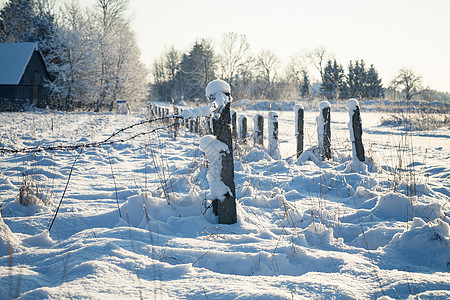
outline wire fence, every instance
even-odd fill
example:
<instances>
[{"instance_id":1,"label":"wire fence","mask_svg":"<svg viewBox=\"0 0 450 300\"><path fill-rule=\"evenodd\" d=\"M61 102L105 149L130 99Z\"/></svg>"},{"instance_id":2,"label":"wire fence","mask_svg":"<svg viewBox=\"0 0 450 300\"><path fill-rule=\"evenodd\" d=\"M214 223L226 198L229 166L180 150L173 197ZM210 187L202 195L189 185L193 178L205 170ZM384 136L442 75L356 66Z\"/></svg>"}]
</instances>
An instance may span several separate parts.
<instances>
[{"instance_id":1,"label":"wire fence","mask_svg":"<svg viewBox=\"0 0 450 300\"><path fill-rule=\"evenodd\" d=\"M101 141L77 144L73 145L65 145L49 146L41 145L32 147L28 147L19 149L5 148L0 148L0 154L4 154L11 153L9 154L26 153L36 153L46 151L69 151L81 149L94 148L109 145L115 144L122 143L135 139L142 136L148 135L160 130L166 130L178 124L177 122L159 127L154 128L150 130L140 132L128 137L124 138L119 138L115 139L118 135L134 128L140 126L157 122L172 120L177 120L181 118L180 116L172 115L170 116L160 117L142 121L120 129L115 132L105 139Z\"/></svg>"}]
</instances>

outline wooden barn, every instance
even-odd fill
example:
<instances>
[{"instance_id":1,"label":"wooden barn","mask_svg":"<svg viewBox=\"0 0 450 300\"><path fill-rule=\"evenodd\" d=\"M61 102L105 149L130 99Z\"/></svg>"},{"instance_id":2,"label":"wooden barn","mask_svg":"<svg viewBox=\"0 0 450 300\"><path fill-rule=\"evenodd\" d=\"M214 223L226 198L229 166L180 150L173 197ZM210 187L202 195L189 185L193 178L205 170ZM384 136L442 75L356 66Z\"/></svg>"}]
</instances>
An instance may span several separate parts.
<instances>
[{"instance_id":1,"label":"wooden barn","mask_svg":"<svg viewBox=\"0 0 450 300\"><path fill-rule=\"evenodd\" d=\"M44 85L45 80L49 77L42 55L38 49L38 43L0 43L0 111L18 111L23 110L24 105L32 104L37 107L46 107L48 99L48 90Z\"/></svg>"}]
</instances>

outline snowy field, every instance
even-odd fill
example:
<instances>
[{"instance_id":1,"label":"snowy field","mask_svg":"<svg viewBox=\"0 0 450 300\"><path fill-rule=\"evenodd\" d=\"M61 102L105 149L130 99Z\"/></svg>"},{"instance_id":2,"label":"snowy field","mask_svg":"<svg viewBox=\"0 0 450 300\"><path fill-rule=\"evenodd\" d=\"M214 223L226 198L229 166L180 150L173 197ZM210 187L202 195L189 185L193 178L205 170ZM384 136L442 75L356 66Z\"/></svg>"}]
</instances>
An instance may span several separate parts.
<instances>
[{"instance_id":1,"label":"snowy field","mask_svg":"<svg viewBox=\"0 0 450 300\"><path fill-rule=\"evenodd\" d=\"M93 148L64 151L45 151L29 154L2 153L0 157L0 298L45 299L374 299L383 297L387 299L450 299L450 135L448 127L427 131L409 133L398 127L380 126L380 121L387 113L366 110L362 104L363 141L366 151L366 168L353 172L346 111L332 111L332 157L331 161L295 160L294 112L279 112L281 160L272 160L265 150L249 145L237 145L235 151L235 175L238 205L238 224L220 225L205 199L210 189L206 177L208 166L205 156L199 149L199 137L182 129L175 140L168 130L160 130L124 142ZM76 145L105 140L118 130L146 119L146 114L130 115L82 113L28 112L24 113L0 113L0 148L15 149L38 146ZM318 110L305 109L305 149L317 146L315 120ZM115 136L110 140L120 140L164 125L151 123L134 127ZM267 111L236 110L249 116L249 133L253 132L252 118L257 112L267 116ZM24 206L17 201L20 192L35 203ZM59 211L49 233L48 229L62 198Z\"/></svg>"}]
</instances>

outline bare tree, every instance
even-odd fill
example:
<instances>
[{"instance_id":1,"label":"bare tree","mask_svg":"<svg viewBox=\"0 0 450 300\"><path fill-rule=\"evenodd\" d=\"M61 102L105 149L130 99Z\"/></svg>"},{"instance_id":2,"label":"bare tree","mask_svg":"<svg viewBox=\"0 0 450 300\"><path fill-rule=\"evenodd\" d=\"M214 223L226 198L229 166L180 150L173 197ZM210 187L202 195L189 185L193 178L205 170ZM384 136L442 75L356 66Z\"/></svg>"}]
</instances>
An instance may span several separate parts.
<instances>
[{"instance_id":1,"label":"bare tree","mask_svg":"<svg viewBox=\"0 0 450 300\"><path fill-rule=\"evenodd\" d=\"M324 69L328 61L333 60L334 58L334 54L323 46L318 46L315 48L307 54L307 57L310 63L318 70L320 74L321 80L323 83L324 77Z\"/></svg>"},{"instance_id":2,"label":"bare tree","mask_svg":"<svg viewBox=\"0 0 450 300\"><path fill-rule=\"evenodd\" d=\"M278 74L278 70L280 63L280 61L276 55L272 50L264 50L258 55L257 60L257 66L259 73L259 75L263 78L265 82L272 84L273 84Z\"/></svg>"},{"instance_id":3,"label":"bare tree","mask_svg":"<svg viewBox=\"0 0 450 300\"><path fill-rule=\"evenodd\" d=\"M412 69L408 68L403 68L399 70L398 74L391 83L391 87L395 90L400 91L404 99L408 101L412 99L414 96L423 94L430 89L423 87L422 76L416 74Z\"/></svg>"},{"instance_id":4,"label":"bare tree","mask_svg":"<svg viewBox=\"0 0 450 300\"><path fill-rule=\"evenodd\" d=\"M257 57L256 65L259 79L262 85L259 87L261 90L261 94L269 99L274 99L276 95L275 90L276 92L275 84L278 74L278 70L280 65L280 61L276 55L272 50L263 50Z\"/></svg>"},{"instance_id":5,"label":"bare tree","mask_svg":"<svg viewBox=\"0 0 450 300\"><path fill-rule=\"evenodd\" d=\"M300 87L304 79L305 74L308 74L307 65L305 60L305 56L304 56L299 53L290 57L285 69L284 90L284 97L291 99L298 99L300 96Z\"/></svg>"},{"instance_id":6,"label":"bare tree","mask_svg":"<svg viewBox=\"0 0 450 300\"><path fill-rule=\"evenodd\" d=\"M161 54L160 58L156 59L153 66L153 73L155 86L154 87L154 91L158 97L157 99L161 101L175 101L180 99L182 92L182 87L177 85L176 79L179 71L180 71L180 66L182 55L179 50L178 50L172 45Z\"/></svg>"},{"instance_id":7,"label":"bare tree","mask_svg":"<svg viewBox=\"0 0 450 300\"><path fill-rule=\"evenodd\" d=\"M119 19L123 17L123 13L127 10L128 4L128 0L97 0L97 6L101 11L103 19L103 30L107 30L111 26Z\"/></svg>"},{"instance_id":8,"label":"bare tree","mask_svg":"<svg viewBox=\"0 0 450 300\"><path fill-rule=\"evenodd\" d=\"M165 52L164 57L164 65L167 70L169 74L169 80L174 80L177 72L179 68L179 65L181 61L181 54L173 45Z\"/></svg>"},{"instance_id":9,"label":"bare tree","mask_svg":"<svg viewBox=\"0 0 450 300\"><path fill-rule=\"evenodd\" d=\"M230 33L226 33L222 36L221 51L219 58L219 63L223 79L227 81L233 87L233 81L235 80L235 76L243 70L250 54L250 45L247 41L245 34L239 34L232 32L228 32Z\"/></svg>"}]
</instances>

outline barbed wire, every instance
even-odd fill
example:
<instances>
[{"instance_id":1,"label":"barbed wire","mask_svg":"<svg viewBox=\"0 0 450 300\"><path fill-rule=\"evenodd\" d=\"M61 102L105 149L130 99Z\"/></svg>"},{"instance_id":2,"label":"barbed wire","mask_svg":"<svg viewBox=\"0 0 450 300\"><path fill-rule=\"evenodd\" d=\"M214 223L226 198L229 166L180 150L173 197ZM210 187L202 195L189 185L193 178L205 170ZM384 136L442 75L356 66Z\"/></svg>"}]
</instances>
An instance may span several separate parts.
<instances>
[{"instance_id":1,"label":"barbed wire","mask_svg":"<svg viewBox=\"0 0 450 300\"><path fill-rule=\"evenodd\" d=\"M19 149L7 148L0 148L0 155L8 153L12 154L25 153L35 153L47 151L71 151L75 150L93 148L127 142L142 136L146 136L161 130L166 130L181 124L178 120L188 120L195 119L195 117L187 118L177 115L169 115L167 116L159 117L141 121L117 130L105 139L100 141L87 143L83 143L72 145L67 145L45 146L41 145ZM176 120L178 121L171 124L154 128L149 131L140 132L128 137L119 139L112 140L113 138L126 131L142 125L149 124L167 120ZM336 151L339 149L347 149L347 147L340 147L332 144L332 150ZM304 150L304 151L319 150L319 146L314 146ZM289 159L294 158L297 154L296 153L286 157ZM253 139L253 134L249 135L248 140Z\"/></svg>"},{"instance_id":2,"label":"barbed wire","mask_svg":"<svg viewBox=\"0 0 450 300\"><path fill-rule=\"evenodd\" d=\"M179 124L178 122L160 127L155 128L151 129L153 130L141 132L125 138L113 140L111 140L119 134L138 126L155 122L175 119L176 120L184 118L178 115L171 115L169 116L156 118L139 122L120 129L115 132L105 139L97 142L83 143L72 145L43 146L41 145L19 149L4 148L0 148L0 154L4 154L9 153L13 154L22 153L36 153L46 151L69 151L81 149L94 148L109 145L115 144L122 143L132 140L139 137L151 134L159 130L165 130Z\"/></svg>"}]
</instances>

